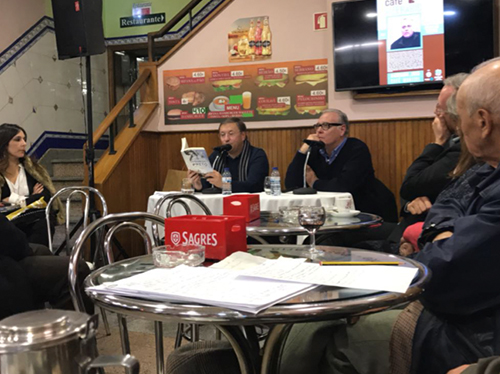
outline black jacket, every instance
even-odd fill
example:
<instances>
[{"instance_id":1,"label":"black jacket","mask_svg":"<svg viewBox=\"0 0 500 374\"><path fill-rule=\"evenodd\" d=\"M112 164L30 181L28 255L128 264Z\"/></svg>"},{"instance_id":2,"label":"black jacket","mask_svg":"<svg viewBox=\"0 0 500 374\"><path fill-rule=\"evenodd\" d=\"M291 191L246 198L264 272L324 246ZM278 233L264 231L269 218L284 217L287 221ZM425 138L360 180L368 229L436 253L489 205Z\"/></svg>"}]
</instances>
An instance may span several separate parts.
<instances>
[{"instance_id":1,"label":"black jacket","mask_svg":"<svg viewBox=\"0 0 500 374\"><path fill-rule=\"evenodd\" d=\"M0 237L2 241L0 248L0 294L3 295L0 305L0 319L24 311L29 310L34 308L34 298L32 290L27 277L18 262L29 256L33 253L23 233L18 229L4 216L0 214Z\"/></svg>"},{"instance_id":2,"label":"black jacket","mask_svg":"<svg viewBox=\"0 0 500 374\"><path fill-rule=\"evenodd\" d=\"M413 48L420 47L421 45L421 39L420 32L415 32L408 38L406 38L402 36L394 42L391 45L391 49L396 49Z\"/></svg>"},{"instance_id":3,"label":"black jacket","mask_svg":"<svg viewBox=\"0 0 500 374\"><path fill-rule=\"evenodd\" d=\"M400 190L401 197L407 201L411 201L418 197L427 196L433 204L439 194L450 181L449 173L456 167L460 154L461 150L459 138L454 141L450 141L454 144L448 143L444 146L432 143L427 145L416 160L408 168Z\"/></svg>"},{"instance_id":4,"label":"black jacket","mask_svg":"<svg viewBox=\"0 0 500 374\"><path fill-rule=\"evenodd\" d=\"M356 208L362 211L379 215L387 221L397 222L397 210L393 194L375 177L369 150L365 143L355 138L348 138L335 160L329 165L316 147L312 149L308 164L313 170L318 178L313 187L318 191L341 192L348 192L352 194ZM297 152L286 173L285 186L289 191L303 186L303 166L307 155Z\"/></svg>"}]
</instances>

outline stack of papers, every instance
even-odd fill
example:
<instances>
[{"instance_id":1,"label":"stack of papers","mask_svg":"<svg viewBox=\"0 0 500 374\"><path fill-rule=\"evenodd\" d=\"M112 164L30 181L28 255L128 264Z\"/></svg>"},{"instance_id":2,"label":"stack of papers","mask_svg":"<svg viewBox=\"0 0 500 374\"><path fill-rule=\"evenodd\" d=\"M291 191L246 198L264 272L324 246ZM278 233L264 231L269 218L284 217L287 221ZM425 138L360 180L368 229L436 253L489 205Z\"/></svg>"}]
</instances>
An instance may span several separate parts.
<instances>
[{"instance_id":1,"label":"stack of papers","mask_svg":"<svg viewBox=\"0 0 500 374\"><path fill-rule=\"evenodd\" d=\"M101 285L87 288L86 290L103 294L129 296L161 301L200 303L228 308L252 313L256 313L277 303L311 289L316 286L310 284L262 279L252 279L244 277L240 277L238 272L225 269L215 269L200 267L195 268L182 265L172 269L155 269L127 278L114 282L105 283Z\"/></svg>"},{"instance_id":2,"label":"stack of papers","mask_svg":"<svg viewBox=\"0 0 500 374\"><path fill-rule=\"evenodd\" d=\"M87 291L104 294L129 296L161 301L198 303L223 307L252 313L256 313L280 302L312 289L318 285L322 285L404 293L411 283L418 270L414 267L398 266L321 266L316 263L308 263L303 259L280 258L276 260L270 260L241 252L237 252L209 268L181 266L171 269L158 268L121 280L87 288Z\"/></svg>"}]
</instances>

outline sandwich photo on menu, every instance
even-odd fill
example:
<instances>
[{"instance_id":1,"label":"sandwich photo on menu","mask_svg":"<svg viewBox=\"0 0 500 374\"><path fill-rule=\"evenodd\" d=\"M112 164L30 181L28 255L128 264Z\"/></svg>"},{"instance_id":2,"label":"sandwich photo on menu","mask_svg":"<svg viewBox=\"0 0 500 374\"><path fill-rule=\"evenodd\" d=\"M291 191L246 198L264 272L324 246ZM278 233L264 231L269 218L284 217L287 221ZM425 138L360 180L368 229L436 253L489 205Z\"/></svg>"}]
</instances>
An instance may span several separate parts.
<instances>
[{"instance_id":1,"label":"sandwich photo on menu","mask_svg":"<svg viewBox=\"0 0 500 374\"><path fill-rule=\"evenodd\" d=\"M259 87L271 87L275 86L281 88L282 88L286 86L289 80L288 74L278 74L269 76L263 75L259 75L254 79L255 84Z\"/></svg>"},{"instance_id":2,"label":"sandwich photo on menu","mask_svg":"<svg viewBox=\"0 0 500 374\"><path fill-rule=\"evenodd\" d=\"M323 72L319 73L307 74L297 75L294 79L296 84L298 85L302 84L306 84L306 83L312 86L315 86L320 83L326 82L328 78L328 74L326 72Z\"/></svg>"},{"instance_id":3,"label":"sandwich photo on menu","mask_svg":"<svg viewBox=\"0 0 500 374\"><path fill-rule=\"evenodd\" d=\"M190 147L188 146L186 138L182 138L181 149L181 153L188 170L192 170L196 172L201 175L205 175L205 174L213 171L213 169L210 162L205 149L202 147Z\"/></svg>"},{"instance_id":4,"label":"sandwich photo on menu","mask_svg":"<svg viewBox=\"0 0 500 374\"><path fill-rule=\"evenodd\" d=\"M291 107L290 105L282 104L281 106L271 107L266 107L258 106L256 109L260 116L261 115L268 115L281 116L285 116L289 114Z\"/></svg>"},{"instance_id":5,"label":"sandwich photo on menu","mask_svg":"<svg viewBox=\"0 0 500 374\"><path fill-rule=\"evenodd\" d=\"M212 81L211 84L215 92L219 92L229 90L238 89L241 87L242 81L241 79L223 79L225 80L220 80Z\"/></svg>"},{"instance_id":6,"label":"sandwich photo on menu","mask_svg":"<svg viewBox=\"0 0 500 374\"><path fill-rule=\"evenodd\" d=\"M320 105L308 105L300 106L296 104L294 108L297 113L302 115L307 114L312 115L316 115L321 113L328 108L328 104Z\"/></svg>"}]
</instances>

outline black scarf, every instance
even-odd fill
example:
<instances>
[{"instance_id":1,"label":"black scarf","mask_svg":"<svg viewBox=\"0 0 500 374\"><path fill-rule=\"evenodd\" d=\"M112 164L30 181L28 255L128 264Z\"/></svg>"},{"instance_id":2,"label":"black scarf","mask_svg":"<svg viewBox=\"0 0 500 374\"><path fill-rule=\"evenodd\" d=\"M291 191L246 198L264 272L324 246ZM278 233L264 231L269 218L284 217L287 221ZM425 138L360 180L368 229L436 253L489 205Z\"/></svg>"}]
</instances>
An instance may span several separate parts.
<instances>
[{"instance_id":1,"label":"black scarf","mask_svg":"<svg viewBox=\"0 0 500 374\"><path fill-rule=\"evenodd\" d=\"M248 172L248 167L250 155L250 143L246 138L243 144L243 149L240 155L239 168L239 181L246 181ZM226 164L227 153L225 153L217 159L213 166L213 168L222 174Z\"/></svg>"}]
</instances>

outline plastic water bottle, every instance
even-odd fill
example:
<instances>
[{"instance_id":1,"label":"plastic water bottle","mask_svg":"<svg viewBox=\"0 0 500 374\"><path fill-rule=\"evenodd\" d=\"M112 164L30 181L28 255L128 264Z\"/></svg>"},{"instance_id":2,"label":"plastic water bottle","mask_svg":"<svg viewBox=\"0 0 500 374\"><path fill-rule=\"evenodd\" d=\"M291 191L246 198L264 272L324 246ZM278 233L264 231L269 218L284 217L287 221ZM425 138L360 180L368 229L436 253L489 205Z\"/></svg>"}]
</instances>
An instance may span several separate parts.
<instances>
[{"instance_id":1,"label":"plastic water bottle","mask_svg":"<svg viewBox=\"0 0 500 374\"><path fill-rule=\"evenodd\" d=\"M281 190L280 175L277 167L273 167L270 180L271 180L271 193L273 196L277 196L281 195Z\"/></svg>"},{"instance_id":2,"label":"plastic water bottle","mask_svg":"<svg viewBox=\"0 0 500 374\"><path fill-rule=\"evenodd\" d=\"M232 178L229 168L225 168L223 173L222 176L222 194L225 195L230 195L232 192L232 185L231 187L232 182Z\"/></svg>"}]
</instances>

